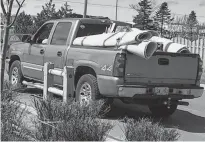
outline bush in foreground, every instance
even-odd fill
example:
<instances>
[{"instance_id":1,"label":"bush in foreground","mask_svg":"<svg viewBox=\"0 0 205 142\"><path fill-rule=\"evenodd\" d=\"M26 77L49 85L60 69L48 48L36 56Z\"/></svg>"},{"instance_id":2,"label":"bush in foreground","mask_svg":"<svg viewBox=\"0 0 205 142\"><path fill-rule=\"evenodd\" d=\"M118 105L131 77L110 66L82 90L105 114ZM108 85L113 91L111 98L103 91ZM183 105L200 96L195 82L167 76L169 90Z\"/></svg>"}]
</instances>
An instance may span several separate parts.
<instances>
[{"instance_id":1,"label":"bush in foreground","mask_svg":"<svg viewBox=\"0 0 205 142\"><path fill-rule=\"evenodd\" d=\"M22 141L29 140L28 135L29 135L29 131L24 127L23 118L25 114L25 111L20 108L20 105L16 105L13 101L13 92L10 90L9 90L7 85L5 83L4 88L5 91L1 94L1 140L4 141Z\"/></svg>"},{"instance_id":2,"label":"bush in foreground","mask_svg":"<svg viewBox=\"0 0 205 142\"><path fill-rule=\"evenodd\" d=\"M108 122L102 122L99 118L98 120L99 113L103 104L103 102L94 102L90 105L86 106L82 106L78 103L71 101L67 104L63 104L63 103L56 100L48 101L36 101L35 99L35 106L37 110L38 116L38 120L36 124L36 139L42 141L104 141L106 137L106 134L111 130L113 126Z\"/></svg>"},{"instance_id":3,"label":"bush in foreground","mask_svg":"<svg viewBox=\"0 0 205 142\"><path fill-rule=\"evenodd\" d=\"M179 136L180 136L176 129L166 129L161 125L158 123L154 123L150 120L147 118L143 118L138 121L133 119L129 119L125 118L126 124L124 124L125 132L126 139L129 141L174 141L178 140Z\"/></svg>"}]
</instances>

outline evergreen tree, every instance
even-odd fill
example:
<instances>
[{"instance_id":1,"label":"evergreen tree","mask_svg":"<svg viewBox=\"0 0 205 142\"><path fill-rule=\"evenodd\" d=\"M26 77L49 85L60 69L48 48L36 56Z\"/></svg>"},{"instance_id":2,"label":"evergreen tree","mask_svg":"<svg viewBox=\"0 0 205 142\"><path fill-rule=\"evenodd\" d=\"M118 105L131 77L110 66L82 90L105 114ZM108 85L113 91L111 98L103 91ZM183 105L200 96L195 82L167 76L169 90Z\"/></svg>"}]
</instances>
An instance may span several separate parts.
<instances>
[{"instance_id":1,"label":"evergreen tree","mask_svg":"<svg viewBox=\"0 0 205 142\"><path fill-rule=\"evenodd\" d=\"M130 7L138 12L138 15L135 16L133 20L134 23L136 23L136 26L141 29L143 30L146 29L150 29L150 24L152 24L152 20L150 19L150 15L152 11L152 8L151 1L147 0L142 0L136 5L130 5Z\"/></svg>"},{"instance_id":2,"label":"evergreen tree","mask_svg":"<svg viewBox=\"0 0 205 142\"><path fill-rule=\"evenodd\" d=\"M36 30L43 24L47 21L50 20L54 19L67 18L73 17L72 9L70 7L67 2L62 6L61 7L58 11L56 11L55 4L53 4L53 0L50 0L49 2L44 5L46 6L42 6L42 10L39 14L38 12L36 19L35 17L35 24L34 29Z\"/></svg>"},{"instance_id":3,"label":"evergreen tree","mask_svg":"<svg viewBox=\"0 0 205 142\"><path fill-rule=\"evenodd\" d=\"M69 7L71 6L67 4L67 2L62 6L61 7L57 13L58 17L63 18L68 18L72 17L72 10L74 10Z\"/></svg>"},{"instance_id":4,"label":"evergreen tree","mask_svg":"<svg viewBox=\"0 0 205 142\"><path fill-rule=\"evenodd\" d=\"M154 20L157 25L159 32L160 30L161 36L163 36L163 26L166 24L170 23L173 19L171 18L171 14L169 8L168 10L168 6L167 2L163 2L165 3L162 3L158 11L157 10L155 17L154 15Z\"/></svg>"},{"instance_id":5,"label":"evergreen tree","mask_svg":"<svg viewBox=\"0 0 205 142\"><path fill-rule=\"evenodd\" d=\"M36 25L35 29L37 29L44 23L49 20L53 19L57 19L59 18L57 13L55 9L55 3L54 5L52 0L49 1L49 2L45 4L46 5L41 7L43 8L41 12L37 14L37 17L35 19L35 27Z\"/></svg>"},{"instance_id":6,"label":"evergreen tree","mask_svg":"<svg viewBox=\"0 0 205 142\"><path fill-rule=\"evenodd\" d=\"M24 14L26 13L24 11L22 12L17 16L16 21L14 25L14 29L15 33L30 34L32 33L33 20L31 16L31 15Z\"/></svg>"},{"instance_id":7,"label":"evergreen tree","mask_svg":"<svg viewBox=\"0 0 205 142\"><path fill-rule=\"evenodd\" d=\"M187 30L189 34L188 38L189 36L192 42L193 39L193 28L196 27L197 23L198 23L197 19L196 14L194 11L190 11L192 12L190 13L188 19L187 20L187 24L186 22L187 26Z\"/></svg>"}]
</instances>

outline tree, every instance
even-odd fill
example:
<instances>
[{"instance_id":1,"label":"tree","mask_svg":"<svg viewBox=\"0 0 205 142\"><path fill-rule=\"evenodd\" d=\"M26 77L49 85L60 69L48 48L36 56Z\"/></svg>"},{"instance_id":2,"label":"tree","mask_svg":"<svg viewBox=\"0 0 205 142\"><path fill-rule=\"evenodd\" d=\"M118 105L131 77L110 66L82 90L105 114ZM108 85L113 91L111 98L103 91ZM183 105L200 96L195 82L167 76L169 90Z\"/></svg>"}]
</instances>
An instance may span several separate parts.
<instances>
[{"instance_id":1,"label":"tree","mask_svg":"<svg viewBox=\"0 0 205 142\"><path fill-rule=\"evenodd\" d=\"M170 23L173 19L171 18L171 14L169 8L168 10L168 6L167 2L163 2L165 3L162 3L158 11L157 11L155 16L154 17L154 22L157 23L158 27L158 28L160 31L161 36L163 36L163 26L166 24Z\"/></svg>"},{"instance_id":2,"label":"tree","mask_svg":"<svg viewBox=\"0 0 205 142\"><path fill-rule=\"evenodd\" d=\"M135 16L133 20L134 24L135 22L137 26L142 28L139 28L143 30L145 29L149 29L151 24L152 24L152 21L154 20L150 19L150 15L152 11L152 8L151 1L147 0L142 0L136 5L130 5L131 8L138 12L138 15Z\"/></svg>"},{"instance_id":3,"label":"tree","mask_svg":"<svg viewBox=\"0 0 205 142\"><path fill-rule=\"evenodd\" d=\"M195 28L198 22L197 20L196 13L194 11L190 11L192 12L190 13L188 18L187 21L187 28L189 34L191 35L189 36L192 42L193 39L193 32L194 26Z\"/></svg>"},{"instance_id":4,"label":"tree","mask_svg":"<svg viewBox=\"0 0 205 142\"><path fill-rule=\"evenodd\" d=\"M43 24L47 21L53 19L58 19L58 15L55 9L55 3L54 5L52 0L49 1L49 2L45 4L46 5L41 7L43 8L42 11L39 13L37 13L37 17L35 19L34 17L35 27L36 25L35 29L37 29Z\"/></svg>"},{"instance_id":5,"label":"tree","mask_svg":"<svg viewBox=\"0 0 205 142\"><path fill-rule=\"evenodd\" d=\"M32 15L28 15L24 13L26 12L21 12L16 19L16 21L14 25L14 29L15 33L30 34L32 33L33 20L31 16Z\"/></svg>"},{"instance_id":6,"label":"tree","mask_svg":"<svg viewBox=\"0 0 205 142\"><path fill-rule=\"evenodd\" d=\"M18 16L19 12L25 1L26 0L22 0L21 3L19 0L15 0L15 1L17 4L18 5L16 13L13 21L11 21L11 14L14 3L14 0L5 0L7 1L1 0L1 6L3 14L4 20L5 21L4 24L4 31L3 46L1 48L1 53L2 55L0 57L1 57L0 62L1 60L0 71L0 76L1 74L0 83L0 91L2 94L3 90L4 75L5 67L5 63L6 53L8 45L8 42L9 30L12 26L16 20L17 16ZM7 6L7 9L4 7ZM6 2L6 6L5 4Z\"/></svg>"},{"instance_id":7,"label":"tree","mask_svg":"<svg viewBox=\"0 0 205 142\"><path fill-rule=\"evenodd\" d=\"M69 7L71 6L67 4L67 2L62 6L61 7L57 13L58 17L61 18L71 18L72 16L72 11L74 10Z\"/></svg>"}]
</instances>

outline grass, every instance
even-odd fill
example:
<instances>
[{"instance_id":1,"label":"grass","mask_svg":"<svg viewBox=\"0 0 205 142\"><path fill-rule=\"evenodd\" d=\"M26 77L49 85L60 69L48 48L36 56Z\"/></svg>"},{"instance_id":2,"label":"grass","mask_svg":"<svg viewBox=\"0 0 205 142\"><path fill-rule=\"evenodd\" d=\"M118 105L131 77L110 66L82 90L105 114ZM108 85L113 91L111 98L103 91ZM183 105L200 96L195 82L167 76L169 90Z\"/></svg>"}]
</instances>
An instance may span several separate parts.
<instances>
[{"instance_id":1,"label":"grass","mask_svg":"<svg viewBox=\"0 0 205 142\"><path fill-rule=\"evenodd\" d=\"M138 121L137 120L125 118L125 120L126 124L124 124L125 132L126 139L129 141L175 141L179 139L179 132L175 129L167 129L163 127L163 126L158 123L153 123L151 120L147 118L143 118Z\"/></svg>"},{"instance_id":2,"label":"grass","mask_svg":"<svg viewBox=\"0 0 205 142\"><path fill-rule=\"evenodd\" d=\"M48 101L36 101L35 99L35 106L37 110L38 116L38 120L36 123L36 139L40 141L104 141L106 138L107 133L112 129L113 125L108 122L103 122L99 119L99 113L101 109L101 107L103 103L99 101L100 102L93 102L91 105L87 106L82 106L79 104L75 102L71 101L67 104L63 104L63 103L56 100Z\"/></svg>"}]
</instances>

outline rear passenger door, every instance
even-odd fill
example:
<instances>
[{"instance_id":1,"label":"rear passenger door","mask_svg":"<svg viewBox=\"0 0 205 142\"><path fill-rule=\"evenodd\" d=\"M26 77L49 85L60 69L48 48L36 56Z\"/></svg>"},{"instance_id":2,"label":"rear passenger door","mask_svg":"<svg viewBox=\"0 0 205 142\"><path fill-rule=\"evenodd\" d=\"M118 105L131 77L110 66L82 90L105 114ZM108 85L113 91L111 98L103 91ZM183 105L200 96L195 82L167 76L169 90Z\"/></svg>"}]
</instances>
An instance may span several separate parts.
<instances>
[{"instance_id":1,"label":"rear passenger door","mask_svg":"<svg viewBox=\"0 0 205 142\"><path fill-rule=\"evenodd\" d=\"M44 63L46 62L50 62L54 63L54 68L57 69L63 69L66 55L68 46L68 35L69 35L72 24L71 22L58 22L56 26L49 44L50 45L46 47L44 57ZM54 83L58 85L62 85L63 80L62 77L54 76Z\"/></svg>"}]
</instances>

